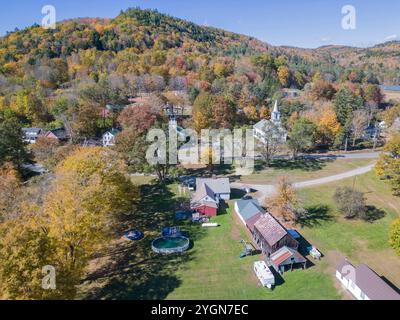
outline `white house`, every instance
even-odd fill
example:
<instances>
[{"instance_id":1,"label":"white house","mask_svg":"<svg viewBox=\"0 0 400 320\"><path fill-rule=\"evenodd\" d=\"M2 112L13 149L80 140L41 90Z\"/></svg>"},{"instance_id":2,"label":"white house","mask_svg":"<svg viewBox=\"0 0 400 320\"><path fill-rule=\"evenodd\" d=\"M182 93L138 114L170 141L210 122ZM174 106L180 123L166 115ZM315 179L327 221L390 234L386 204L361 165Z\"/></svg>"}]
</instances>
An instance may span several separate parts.
<instances>
[{"instance_id":1,"label":"white house","mask_svg":"<svg viewBox=\"0 0 400 320\"><path fill-rule=\"evenodd\" d=\"M25 142L33 144L36 143L37 139L42 135L44 134L44 131L40 128L23 128L22 130L24 143Z\"/></svg>"},{"instance_id":2,"label":"white house","mask_svg":"<svg viewBox=\"0 0 400 320\"><path fill-rule=\"evenodd\" d=\"M271 120L263 119L253 126L253 133L255 138L263 143L266 143L268 137L267 136L271 130L269 130L271 126L276 126L276 134L278 139L283 143L287 140L287 131L282 127L281 122L281 114L278 105L278 101L275 101L273 112L271 114Z\"/></svg>"},{"instance_id":3,"label":"white house","mask_svg":"<svg viewBox=\"0 0 400 320\"><path fill-rule=\"evenodd\" d=\"M115 144L115 140L116 136L120 133L120 131L116 129L112 129L112 130L105 132L102 137L103 146L105 147L114 146Z\"/></svg>"},{"instance_id":4,"label":"white house","mask_svg":"<svg viewBox=\"0 0 400 320\"><path fill-rule=\"evenodd\" d=\"M358 300L400 300L400 295L387 283L378 275L366 265L364 264L355 267L345 259L336 268L336 277L343 287L347 290Z\"/></svg>"}]
</instances>

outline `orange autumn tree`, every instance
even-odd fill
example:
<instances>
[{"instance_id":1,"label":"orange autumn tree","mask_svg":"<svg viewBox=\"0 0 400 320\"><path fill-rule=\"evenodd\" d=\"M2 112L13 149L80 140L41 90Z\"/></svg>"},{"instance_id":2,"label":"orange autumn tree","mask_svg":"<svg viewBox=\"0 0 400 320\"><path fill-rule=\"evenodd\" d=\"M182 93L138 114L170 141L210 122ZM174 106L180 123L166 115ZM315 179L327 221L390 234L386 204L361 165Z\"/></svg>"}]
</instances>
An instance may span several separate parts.
<instances>
[{"instance_id":1,"label":"orange autumn tree","mask_svg":"<svg viewBox=\"0 0 400 320\"><path fill-rule=\"evenodd\" d=\"M297 210L298 201L296 192L292 184L288 181L287 177L280 177L278 183L277 190L275 196L271 199L267 200L265 205L272 214L285 222L289 222L293 223L298 219L296 214Z\"/></svg>"}]
</instances>

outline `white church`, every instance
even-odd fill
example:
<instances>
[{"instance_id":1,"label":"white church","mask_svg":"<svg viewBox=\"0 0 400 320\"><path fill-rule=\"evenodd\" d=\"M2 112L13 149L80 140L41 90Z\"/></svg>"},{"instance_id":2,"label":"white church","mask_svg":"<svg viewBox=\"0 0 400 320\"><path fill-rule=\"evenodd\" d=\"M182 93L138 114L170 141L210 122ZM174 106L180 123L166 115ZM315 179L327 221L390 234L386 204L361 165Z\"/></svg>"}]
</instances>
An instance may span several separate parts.
<instances>
[{"instance_id":1,"label":"white church","mask_svg":"<svg viewBox=\"0 0 400 320\"><path fill-rule=\"evenodd\" d=\"M254 136L255 138L263 143L267 143L267 133L271 132L270 128L272 125L277 127L277 133L279 140L283 143L287 141L287 137L288 135L286 130L282 127L281 122L281 114L279 110L278 101L276 100L273 110L271 114L271 120L263 119L253 126Z\"/></svg>"}]
</instances>

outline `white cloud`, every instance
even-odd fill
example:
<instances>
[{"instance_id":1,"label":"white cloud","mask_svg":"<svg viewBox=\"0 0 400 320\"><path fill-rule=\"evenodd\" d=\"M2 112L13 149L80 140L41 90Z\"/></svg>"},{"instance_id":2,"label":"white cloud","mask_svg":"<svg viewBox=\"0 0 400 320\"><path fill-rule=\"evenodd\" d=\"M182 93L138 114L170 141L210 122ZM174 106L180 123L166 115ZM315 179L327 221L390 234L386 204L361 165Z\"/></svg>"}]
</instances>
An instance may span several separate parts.
<instances>
[{"instance_id":1,"label":"white cloud","mask_svg":"<svg viewBox=\"0 0 400 320\"><path fill-rule=\"evenodd\" d=\"M385 41L389 41L394 40L398 37L397 34L392 34L394 35L390 35L384 38Z\"/></svg>"},{"instance_id":2,"label":"white cloud","mask_svg":"<svg viewBox=\"0 0 400 320\"><path fill-rule=\"evenodd\" d=\"M327 42L331 41L331 38L329 37L324 37L320 39L322 42Z\"/></svg>"}]
</instances>

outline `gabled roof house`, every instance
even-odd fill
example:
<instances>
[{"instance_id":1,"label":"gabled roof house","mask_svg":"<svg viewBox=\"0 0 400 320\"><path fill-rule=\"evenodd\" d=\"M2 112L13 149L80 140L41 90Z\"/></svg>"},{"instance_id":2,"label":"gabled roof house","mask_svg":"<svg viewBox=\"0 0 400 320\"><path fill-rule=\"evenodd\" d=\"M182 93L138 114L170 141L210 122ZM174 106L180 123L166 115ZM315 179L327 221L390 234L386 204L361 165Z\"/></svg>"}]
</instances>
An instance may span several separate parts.
<instances>
[{"instance_id":1,"label":"gabled roof house","mask_svg":"<svg viewBox=\"0 0 400 320\"><path fill-rule=\"evenodd\" d=\"M120 133L120 131L116 129L112 129L112 130L105 132L102 137L103 146L105 147L114 146L115 144L115 140L116 136Z\"/></svg>"},{"instance_id":2,"label":"gabled roof house","mask_svg":"<svg viewBox=\"0 0 400 320\"><path fill-rule=\"evenodd\" d=\"M44 133L43 129L39 128L22 128L23 138L25 142L33 144L36 143L37 139Z\"/></svg>"},{"instance_id":3,"label":"gabled roof house","mask_svg":"<svg viewBox=\"0 0 400 320\"><path fill-rule=\"evenodd\" d=\"M382 278L366 265L362 264L356 267L344 258L336 267L336 277L343 286L346 289L358 300L400 300L400 295L386 282Z\"/></svg>"},{"instance_id":4,"label":"gabled roof house","mask_svg":"<svg viewBox=\"0 0 400 320\"><path fill-rule=\"evenodd\" d=\"M210 216L217 216L218 210L220 204L220 200L230 200L230 184L228 178L212 179L205 179L197 178L196 181L196 191L192 197L191 206L192 209L202 214Z\"/></svg>"}]
</instances>

